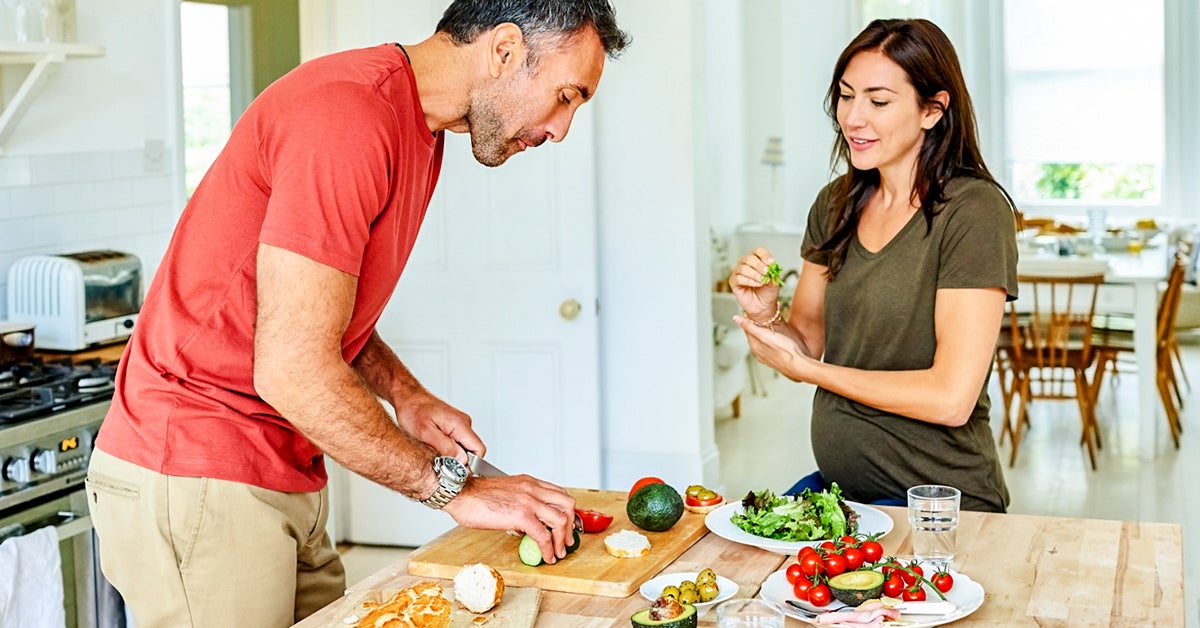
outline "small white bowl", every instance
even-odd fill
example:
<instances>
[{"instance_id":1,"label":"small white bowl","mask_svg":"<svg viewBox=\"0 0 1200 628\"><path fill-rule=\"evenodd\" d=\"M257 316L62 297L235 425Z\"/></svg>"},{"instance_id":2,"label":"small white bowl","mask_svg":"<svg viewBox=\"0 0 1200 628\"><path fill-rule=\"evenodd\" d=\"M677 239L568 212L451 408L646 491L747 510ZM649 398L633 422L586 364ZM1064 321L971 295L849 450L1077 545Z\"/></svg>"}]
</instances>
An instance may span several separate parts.
<instances>
[{"instance_id":1,"label":"small white bowl","mask_svg":"<svg viewBox=\"0 0 1200 628\"><path fill-rule=\"evenodd\" d=\"M695 581L700 572L678 572L667 574L661 574L642 584L639 590L642 596L653 602L658 598L665 587L672 585L677 586L685 580ZM717 597L708 602L697 602L694 605L699 613L735 596L739 588L736 582L717 574L716 581L719 592Z\"/></svg>"}]
</instances>

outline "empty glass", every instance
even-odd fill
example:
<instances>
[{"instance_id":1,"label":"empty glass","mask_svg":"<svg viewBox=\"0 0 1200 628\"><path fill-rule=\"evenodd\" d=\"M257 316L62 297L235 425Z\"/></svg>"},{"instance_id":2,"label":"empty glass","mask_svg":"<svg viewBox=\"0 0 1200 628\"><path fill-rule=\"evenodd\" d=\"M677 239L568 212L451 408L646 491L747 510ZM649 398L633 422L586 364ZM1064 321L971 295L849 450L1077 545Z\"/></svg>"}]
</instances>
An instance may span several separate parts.
<instances>
[{"instance_id":1,"label":"empty glass","mask_svg":"<svg viewBox=\"0 0 1200 628\"><path fill-rule=\"evenodd\" d=\"M784 628L784 613L778 606L765 600L743 598L726 601L717 607L717 624L719 628Z\"/></svg>"},{"instance_id":2,"label":"empty glass","mask_svg":"<svg viewBox=\"0 0 1200 628\"><path fill-rule=\"evenodd\" d=\"M956 532L958 524L961 494L959 490L953 487L940 485L921 485L910 488L907 493L909 521L913 531L913 552L916 559L946 568L955 558Z\"/></svg>"}]
</instances>

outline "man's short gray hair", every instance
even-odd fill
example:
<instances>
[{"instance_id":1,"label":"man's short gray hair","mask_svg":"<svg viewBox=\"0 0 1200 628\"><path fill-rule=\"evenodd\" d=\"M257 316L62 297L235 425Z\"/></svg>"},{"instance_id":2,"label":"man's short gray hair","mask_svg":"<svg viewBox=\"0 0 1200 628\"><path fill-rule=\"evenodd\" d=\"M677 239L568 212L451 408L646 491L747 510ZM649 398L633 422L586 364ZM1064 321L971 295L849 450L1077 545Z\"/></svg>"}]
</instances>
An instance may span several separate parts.
<instances>
[{"instance_id":1,"label":"man's short gray hair","mask_svg":"<svg viewBox=\"0 0 1200 628\"><path fill-rule=\"evenodd\" d=\"M527 63L532 64L539 52L551 48L590 25L595 29L609 58L615 58L630 42L630 37L617 26L615 11L609 0L454 0L444 13L437 26L437 31L447 33L455 43L462 45L470 44L482 33L504 23L512 23L520 28L529 48Z\"/></svg>"}]
</instances>

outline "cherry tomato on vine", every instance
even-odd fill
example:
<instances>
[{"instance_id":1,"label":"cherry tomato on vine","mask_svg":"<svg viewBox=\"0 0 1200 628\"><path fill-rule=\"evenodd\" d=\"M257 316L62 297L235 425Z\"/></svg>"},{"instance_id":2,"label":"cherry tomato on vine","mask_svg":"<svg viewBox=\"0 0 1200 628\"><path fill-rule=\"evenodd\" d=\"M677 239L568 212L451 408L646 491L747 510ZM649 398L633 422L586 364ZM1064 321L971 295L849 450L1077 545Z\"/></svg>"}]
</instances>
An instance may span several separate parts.
<instances>
[{"instance_id":1,"label":"cherry tomato on vine","mask_svg":"<svg viewBox=\"0 0 1200 628\"><path fill-rule=\"evenodd\" d=\"M824 571L823 561L817 553L813 552L805 555L803 559L799 562L803 574L809 576L820 575Z\"/></svg>"},{"instance_id":2,"label":"cherry tomato on vine","mask_svg":"<svg viewBox=\"0 0 1200 628\"><path fill-rule=\"evenodd\" d=\"M862 550L854 547L849 547L843 550L842 554L845 558L847 563L847 570L852 571L857 570L864 564L865 560L864 554Z\"/></svg>"},{"instance_id":3,"label":"cherry tomato on vine","mask_svg":"<svg viewBox=\"0 0 1200 628\"><path fill-rule=\"evenodd\" d=\"M881 544L875 541L869 540L861 543L859 548L863 553L866 562L873 563L882 559L883 555L883 549Z\"/></svg>"},{"instance_id":4,"label":"cherry tomato on vine","mask_svg":"<svg viewBox=\"0 0 1200 628\"><path fill-rule=\"evenodd\" d=\"M905 585L897 572L886 579L883 588L883 595L894 598L899 598L904 590Z\"/></svg>"},{"instance_id":5,"label":"cherry tomato on vine","mask_svg":"<svg viewBox=\"0 0 1200 628\"><path fill-rule=\"evenodd\" d=\"M848 547L854 547L858 545L858 540L856 537L849 535L845 535L840 538L839 541L843 546Z\"/></svg>"},{"instance_id":6,"label":"cherry tomato on vine","mask_svg":"<svg viewBox=\"0 0 1200 628\"><path fill-rule=\"evenodd\" d=\"M816 553L816 550L811 546L803 546L798 552L797 556L797 560L803 560L806 554L811 553Z\"/></svg>"},{"instance_id":7,"label":"cherry tomato on vine","mask_svg":"<svg viewBox=\"0 0 1200 628\"><path fill-rule=\"evenodd\" d=\"M825 550L831 552L837 551L838 547L833 541L825 541L819 545L819 549Z\"/></svg>"},{"instance_id":8,"label":"cherry tomato on vine","mask_svg":"<svg viewBox=\"0 0 1200 628\"><path fill-rule=\"evenodd\" d=\"M793 584L793 593L800 601L809 601L809 594L811 590L815 585L812 580L805 577L802 577Z\"/></svg>"},{"instance_id":9,"label":"cherry tomato on vine","mask_svg":"<svg viewBox=\"0 0 1200 628\"><path fill-rule=\"evenodd\" d=\"M936 589L943 593L949 592L954 587L954 581L952 576L946 571L942 570L937 572L932 576L931 581Z\"/></svg>"},{"instance_id":10,"label":"cherry tomato on vine","mask_svg":"<svg viewBox=\"0 0 1200 628\"><path fill-rule=\"evenodd\" d=\"M787 567L785 575L786 579L789 584L795 585L797 581L803 577L803 574L799 563L792 563Z\"/></svg>"},{"instance_id":11,"label":"cherry tomato on vine","mask_svg":"<svg viewBox=\"0 0 1200 628\"><path fill-rule=\"evenodd\" d=\"M922 567L914 561L905 567L908 570L899 570L899 572L906 585L911 586L918 581L918 576L924 577L924 572Z\"/></svg>"},{"instance_id":12,"label":"cherry tomato on vine","mask_svg":"<svg viewBox=\"0 0 1200 628\"><path fill-rule=\"evenodd\" d=\"M813 587L808 593L808 600L811 605L818 607L823 607L829 604L832 598L831 592L829 588L826 584L820 584Z\"/></svg>"},{"instance_id":13,"label":"cherry tomato on vine","mask_svg":"<svg viewBox=\"0 0 1200 628\"><path fill-rule=\"evenodd\" d=\"M922 601L926 600L926 594L923 588L918 585L904 590L901 598L905 601Z\"/></svg>"},{"instance_id":14,"label":"cherry tomato on vine","mask_svg":"<svg viewBox=\"0 0 1200 628\"><path fill-rule=\"evenodd\" d=\"M827 576L835 576L845 572L847 569L847 561L843 555L834 553L827 556L824 560L824 569Z\"/></svg>"}]
</instances>

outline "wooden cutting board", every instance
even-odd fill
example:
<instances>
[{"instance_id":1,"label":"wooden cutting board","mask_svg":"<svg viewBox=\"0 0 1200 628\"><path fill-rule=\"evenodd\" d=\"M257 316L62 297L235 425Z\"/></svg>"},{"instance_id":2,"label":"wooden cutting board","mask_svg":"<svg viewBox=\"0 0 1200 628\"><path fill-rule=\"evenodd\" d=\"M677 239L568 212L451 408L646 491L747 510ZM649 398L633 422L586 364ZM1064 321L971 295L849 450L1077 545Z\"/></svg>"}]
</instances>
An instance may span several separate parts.
<instances>
[{"instance_id":1,"label":"wooden cutting board","mask_svg":"<svg viewBox=\"0 0 1200 628\"><path fill-rule=\"evenodd\" d=\"M501 531L474 530L456 527L416 550L410 555L409 574L452 579L465 564L484 563L501 572L506 585L610 597L625 597L636 591L641 584L657 574L707 533L703 515L685 511L681 519L669 530L662 532L641 531L630 522L626 514L627 493L586 489L569 489L579 508L595 510L614 516L614 521L604 532L582 535L580 548L558 563L530 567L521 563L517 554L518 538ZM646 536L651 544L650 553L638 558L616 558L606 552L603 541L606 536L622 530L633 530Z\"/></svg>"}]
</instances>

